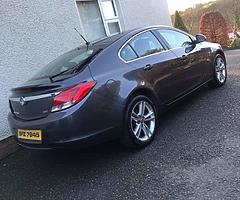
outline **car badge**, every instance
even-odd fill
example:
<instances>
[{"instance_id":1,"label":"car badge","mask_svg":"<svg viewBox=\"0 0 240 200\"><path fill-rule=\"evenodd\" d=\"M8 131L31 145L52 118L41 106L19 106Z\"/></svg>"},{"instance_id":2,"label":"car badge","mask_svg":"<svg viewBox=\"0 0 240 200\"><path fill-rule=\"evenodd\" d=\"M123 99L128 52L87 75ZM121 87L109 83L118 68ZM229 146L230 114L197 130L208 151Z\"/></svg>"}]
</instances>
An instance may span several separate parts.
<instances>
[{"instance_id":1,"label":"car badge","mask_svg":"<svg viewBox=\"0 0 240 200\"><path fill-rule=\"evenodd\" d=\"M26 105L27 102L26 101L24 97L20 97L20 105L22 106Z\"/></svg>"}]
</instances>

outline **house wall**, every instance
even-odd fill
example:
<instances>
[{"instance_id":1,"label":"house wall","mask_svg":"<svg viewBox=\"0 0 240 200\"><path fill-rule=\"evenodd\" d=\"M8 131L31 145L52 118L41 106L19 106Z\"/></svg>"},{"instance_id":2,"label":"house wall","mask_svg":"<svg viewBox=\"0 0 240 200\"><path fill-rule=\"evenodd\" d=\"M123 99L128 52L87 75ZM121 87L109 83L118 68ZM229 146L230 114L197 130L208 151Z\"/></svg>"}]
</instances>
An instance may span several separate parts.
<instances>
[{"instance_id":1,"label":"house wall","mask_svg":"<svg viewBox=\"0 0 240 200\"><path fill-rule=\"evenodd\" d=\"M123 19L121 20L123 25L126 30L144 26L157 25L167 25L171 26L172 25L171 18L168 7L167 0L118 0L119 2L120 9L121 15L119 16Z\"/></svg>"},{"instance_id":2,"label":"house wall","mask_svg":"<svg viewBox=\"0 0 240 200\"><path fill-rule=\"evenodd\" d=\"M79 37L73 29L75 27L81 28L79 25L79 18L75 3L73 0L66 0L62 1L56 0L3 0L0 4L0 73L0 83L1 87L0 92L0 108L1 112L0 119L0 139L4 138L10 134L7 122L7 114L9 110L8 103L9 90L30 78L33 73L53 59L64 52L69 50L79 45Z\"/></svg>"},{"instance_id":3,"label":"house wall","mask_svg":"<svg viewBox=\"0 0 240 200\"><path fill-rule=\"evenodd\" d=\"M65 0L63 1L57 0L2 0L0 4L0 50L1 54L0 59L0 83L1 87L0 92L0 108L1 112L0 119L0 140L7 137L11 134L8 127L7 120L7 114L9 110L8 103L8 98L10 89L29 79L37 70L61 54L79 45L82 41L73 29L75 26L80 32L84 33L76 4L74 0ZM141 26L157 24L164 24L171 25L171 21L166 2L166 0L148 0L146 5L146 0L116 0L117 5L123 30L132 29Z\"/></svg>"}]
</instances>

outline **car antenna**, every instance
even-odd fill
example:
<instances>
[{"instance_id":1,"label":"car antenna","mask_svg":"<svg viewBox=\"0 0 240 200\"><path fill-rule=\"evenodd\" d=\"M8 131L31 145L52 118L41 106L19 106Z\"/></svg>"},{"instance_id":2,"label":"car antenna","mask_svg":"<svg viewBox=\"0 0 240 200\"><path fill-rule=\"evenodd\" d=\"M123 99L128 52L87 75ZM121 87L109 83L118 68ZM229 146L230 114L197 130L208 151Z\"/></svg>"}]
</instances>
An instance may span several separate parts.
<instances>
[{"instance_id":1,"label":"car antenna","mask_svg":"<svg viewBox=\"0 0 240 200\"><path fill-rule=\"evenodd\" d=\"M75 28L77 27L74 28L75 30L85 42L85 43L87 47L87 50L90 44L90 42L86 40L84 36Z\"/></svg>"}]
</instances>

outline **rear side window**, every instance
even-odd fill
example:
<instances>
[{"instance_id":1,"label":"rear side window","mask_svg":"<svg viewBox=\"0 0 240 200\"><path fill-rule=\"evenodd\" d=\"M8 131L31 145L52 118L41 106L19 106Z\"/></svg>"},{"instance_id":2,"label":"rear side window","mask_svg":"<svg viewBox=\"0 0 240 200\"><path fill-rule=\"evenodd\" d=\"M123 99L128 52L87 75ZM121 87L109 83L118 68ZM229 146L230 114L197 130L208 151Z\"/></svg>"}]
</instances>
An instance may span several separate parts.
<instances>
[{"instance_id":1,"label":"rear side window","mask_svg":"<svg viewBox=\"0 0 240 200\"><path fill-rule=\"evenodd\" d=\"M192 44L192 42L191 38L187 35L183 33L177 31L171 30L157 30L167 42L170 46L172 48L177 48L186 47Z\"/></svg>"},{"instance_id":2,"label":"rear side window","mask_svg":"<svg viewBox=\"0 0 240 200\"><path fill-rule=\"evenodd\" d=\"M129 61L137 58L138 57L132 48L127 44L122 50L120 54L121 58L125 60L125 61Z\"/></svg>"},{"instance_id":3,"label":"rear side window","mask_svg":"<svg viewBox=\"0 0 240 200\"><path fill-rule=\"evenodd\" d=\"M137 36L133 39L130 42L130 46L132 47L139 57L143 57L149 55L163 51L165 50L158 40L151 32L147 31Z\"/></svg>"}]
</instances>

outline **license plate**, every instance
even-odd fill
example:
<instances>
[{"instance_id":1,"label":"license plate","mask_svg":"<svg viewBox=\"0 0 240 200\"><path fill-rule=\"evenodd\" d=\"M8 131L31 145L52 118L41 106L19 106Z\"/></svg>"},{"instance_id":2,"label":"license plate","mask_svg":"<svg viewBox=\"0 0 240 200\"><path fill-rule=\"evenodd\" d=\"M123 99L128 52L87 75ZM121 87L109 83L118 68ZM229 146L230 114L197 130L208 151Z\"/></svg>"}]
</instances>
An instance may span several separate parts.
<instances>
[{"instance_id":1,"label":"license plate","mask_svg":"<svg viewBox=\"0 0 240 200\"><path fill-rule=\"evenodd\" d=\"M20 139L34 141L42 141L42 131L40 130L26 130L18 129L17 133L17 137Z\"/></svg>"}]
</instances>

